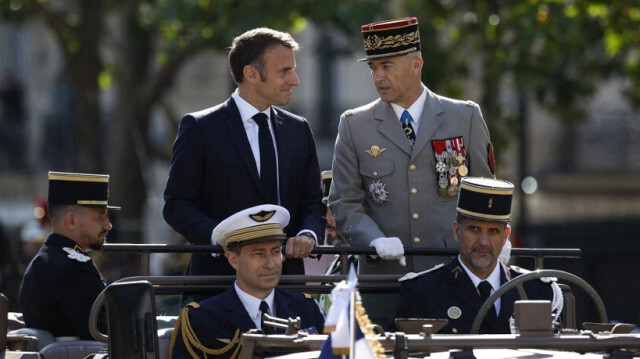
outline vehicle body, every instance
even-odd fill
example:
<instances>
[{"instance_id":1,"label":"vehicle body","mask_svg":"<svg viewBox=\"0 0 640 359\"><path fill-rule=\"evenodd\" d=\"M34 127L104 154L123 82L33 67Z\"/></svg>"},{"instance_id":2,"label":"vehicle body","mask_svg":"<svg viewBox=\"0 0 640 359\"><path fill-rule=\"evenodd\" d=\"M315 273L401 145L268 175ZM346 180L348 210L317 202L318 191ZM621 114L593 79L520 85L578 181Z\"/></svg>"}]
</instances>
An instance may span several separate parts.
<instances>
[{"instance_id":1,"label":"vehicle body","mask_svg":"<svg viewBox=\"0 0 640 359\"><path fill-rule=\"evenodd\" d=\"M442 358L627 358L640 354L640 333L631 332L636 326L608 324L604 307L597 293L584 281L566 272L541 269L544 256L575 256L576 252L556 249L542 249L535 251L520 250L520 255L534 255L537 269L507 283L486 301L478 315L482 315L508 284L519 289L523 280L535 280L545 276L553 276L587 292L598 308L597 323L578 328L564 326L559 329L550 316L542 315L546 307L523 301L517 334L492 335L482 334L437 334L434 321L416 321L396 333L385 332L376 327L366 338L384 347L385 356L399 358L419 357ZM14 345L0 353L0 358L37 358L58 359L81 358L167 358L175 316L157 312L156 306L157 298L164 295L178 296L186 292L204 292L224 288L233 283L235 276L154 276L143 275L122 279L110 284L94 303L89 325L96 341L65 341L37 342L54 338L41 339L32 327L10 331L7 337L14 341ZM319 356L322 345L326 342L327 334L309 334L296 331L294 319L282 318L278 325L289 326L288 334L265 335L257 329L244 334L240 358L252 358L255 351L265 351L286 357L314 358ZM280 287L319 294L330 292L334 284L347 278L346 274L330 275L282 276ZM397 291L399 275L358 276L358 291L372 293ZM167 246L115 245L108 250L127 252L136 251L143 253L167 251ZM103 304L108 307L109 333L100 333L96 324L97 312ZM324 250L325 254L362 254L371 249L345 247ZM571 311L575 309L570 302L565 317L573 327ZM65 347L64 353L42 352L53 347ZM72 353L66 348L75 346L78 351ZM193 246L185 246L182 251L194 250ZM198 250L211 250L211 248L194 248ZM512 254L519 255L517 248ZM541 321L535 318L548 318Z\"/></svg>"}]
</instances>

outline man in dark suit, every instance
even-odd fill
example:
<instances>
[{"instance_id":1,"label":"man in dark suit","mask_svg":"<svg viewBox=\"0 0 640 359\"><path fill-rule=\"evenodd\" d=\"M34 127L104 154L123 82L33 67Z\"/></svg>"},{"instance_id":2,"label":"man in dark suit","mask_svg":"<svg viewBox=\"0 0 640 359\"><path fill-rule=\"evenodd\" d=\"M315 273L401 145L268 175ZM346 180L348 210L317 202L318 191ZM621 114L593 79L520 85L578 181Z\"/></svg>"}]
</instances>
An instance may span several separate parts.
<instances>
[{"instance_id":1,"label":"man in dark suit","mask_svg":"<svg viewBox=\"0 0 640 359\"><path fill-rule=\"evenodd\" d=\"M213 230L217 243L225 247L226 257L236 273L236 283L225 292L198 303L191 303L182 310L173 333L170 355L174 358L210 357L225 358L234 358L238 356L242 340L242 334L251 329L260 329L267 334L285 334L271 327L262 324L262 314L266 313L279 318L300 318L302 329L308 332L322 332L324 325L324 318L315 300L307 295L276 288L280 277L283 256L281 243L286 237L282 230L289 222L289 213L285 208L274 205L261 205L243 210L225 219Z\"/></svg>"},{"instance_id":2,"label":"man in dark suit","mask_svg":"<svg viewBox=\"0 0 640 359\"><path fill-rule=\"evenodd\" d=\"M460 251L458 257L447 265L440 265L420 273L410 273L401 279L400 299L395 318L425 318L448 319L448 324L439 332L450 334L468 334L478 311L488 296L513 277L522 274L523 270L516 267L506 267L499 259L502 248L508 239L511 229L508 225L513 186L510 182L486 178L464 177L461 183L457 211L457 219L452 224L452 230ZM480 327L480 333L510 333L510 319L513 313L514 303L519 297L515 289L508 292L495 302L494 310L490 310ZM558 314L562 305L562 295L556 283L547 277L540 280L528 282L523 285L529 299L541 299L552 300L552 309ZM393 321L389 329L396 330Z\"/></svg>"},{"instance_id":3,"label":"man in dark suit","mask_svg":"<svg viewBox=\"0 0 640 359\"><path fill-rule=\"evenodd\" d=\"M174 145L170 171L164 194L165 203L163 214L166 222L193 244L210 244L217 239L212 237L212 229L224 219L240 210L261 204L280 204L290 212L291 220L285 231L287 235L285 254L287 258L282 272L286 274L304 274L303 260L323 237L325 222L323 218L325 211L319 186L320 174L314 139L309 125L305 119L277 107L289 104L293 87L299 84L295 69L294 51L299 46L289 34L265 28L258 28L247 32L234 39L229 54L231 72L238 89L222 104L197 112L185 115L181 120ZM190 260L188 275L234 274L233 270L224 257L195 253Z\"/></svg>"},{"instance_id":4,"label":"man in dark suit","mask_svg":"<svg viewBox=\"0 0 640 359\"><path fill-rule=\"evenodd\" d=\"M108 216L108 210L121 208L108 205L108 175L49 172L49 182L48 203L52 230L37 254L32 260L26 270L21 287L19 300L27 327L39 328L49 331L56 337L78 337L85 340L93 340L89 330L89 316L94 301L106 286L105 281L87 252L101 248L112 226ZM102 332L106 332L106 319L104 313L100 313L98 327Z\"/></svg>"}]
</instances>

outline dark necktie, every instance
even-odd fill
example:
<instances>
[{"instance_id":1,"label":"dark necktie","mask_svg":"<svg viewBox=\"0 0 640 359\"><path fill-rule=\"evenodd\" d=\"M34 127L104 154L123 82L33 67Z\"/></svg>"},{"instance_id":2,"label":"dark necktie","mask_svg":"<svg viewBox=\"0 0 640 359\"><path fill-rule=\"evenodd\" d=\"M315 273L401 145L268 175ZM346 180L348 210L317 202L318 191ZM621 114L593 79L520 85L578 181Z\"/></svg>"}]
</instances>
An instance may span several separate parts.
<instances>
[{"instance_id":1,"label":"dark necktie","mask_svg":"<svg viewBox=\"0 0 640 359\"><path fill-rule=\"evenodd\" d=\"M412 124L413 120L410 114L407 110L404 110L401 116L400 121L402 122L402 126L404 131L406 135L409 140L411 146L413 147L414 143L415 143L416 137Z\"/></svg>"},{"instance_id":2,"label":"dark necktie","mask_svg":"<svg viewBox=\"0 0 640 359\"><path fill-rule=\"evenodd\" d=\"M482 281L477 285L483 304L488 299L491 293L491 291L492 287L490 283L486 281ZM492 313L494 315L496 315L495 309L495 305L494 304L488 313L490 317Z\"/></svg>"},{"instance_id":3,"label":"dark necktie","mask_svg":"<svg viewBox=\"0 0 640 359\"><path fill-rule=\"evenodd\" d=\"M269 307L269 306L266 301L261 301L259 308L261 312L261 328L264 334L273 334L274 332L272 327L265 325L264 321L263 317L264 318L262 314L270 314Z\"/></svg>"},{"instance_id":4,"label":"dark necktie","mask_svg":"<svg viewBox=\"0 0 640 359\"><path fill-rule=\"evenodd\" d=\"M253 116L253 118L259 127L260 170L260 183L264 201L264 203L277 204L277 168L275 156L275 151L271 134L268 125L268 116L261 112Z\"/></svg>"}]
</instances>

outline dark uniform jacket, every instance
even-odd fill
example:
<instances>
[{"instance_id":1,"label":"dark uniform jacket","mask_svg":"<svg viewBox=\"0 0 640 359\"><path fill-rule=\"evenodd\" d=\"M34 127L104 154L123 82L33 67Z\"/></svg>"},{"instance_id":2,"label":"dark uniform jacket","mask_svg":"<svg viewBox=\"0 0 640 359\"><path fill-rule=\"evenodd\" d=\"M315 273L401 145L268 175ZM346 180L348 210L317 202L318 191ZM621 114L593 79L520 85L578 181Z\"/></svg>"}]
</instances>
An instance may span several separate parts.
<instances>
[{"instance_id":1,"label":"dark uniform jacket","mask_svg":"<svg viewBox=\"0 0 640 359\"><path fill-rule=\"evenodd\" d=\"M184 336L195 335L202 346L206 347L209 352L206 357L227 358L236 358L240 352L240 343L242 334L256 327L236 293L235 286L231 285L225 292L210 298L198 304L192 303L187 308L186 315L193 331L185 330L185 311L181 314L173 334L172 343L175 339L175 345L172 354L172 358L193 358L185 346ZM316 330L321 333L324 327L324 318L315 300L298 293L275 288L275 315L280 318L291 318L300 317L302 329ZM200 359L206 356L192 342L187 342ZM284 331L276 333L284 334Z\"/></svg>"},{"instance_id":2,"label":"dark uniform jacket","mask_svg":"<svg viewBox=\"0 0 640 359\"><path fill-rule=\"evenodd\" d=\"M163 214L166 222L193 244L211 245L211 235L214 227L227 217L246 208L266 203L260 191L259 176L255 162L238 109L233 99L229 98L226 102L211 108L185 115L181 120L173 149L171 165L164 195L165 203ZM272 116L278 153L280 205L289 211L291 218L285 232L288 237L292 237L305 228L314 231L319 241L323 240L326 208L322 201L320 174L314 139L309 125L305 119L273 106ZM209 253L192 254L188 272L191 275L234 275L235 271L228 263L225 256L212 257ZM283 274L304 274L304 265L302 259L290 259L283 263Z\"/></svg>"},{"instance_id":3,"label":"dark uniform jacket","mask_svg":"<svg viewBox=\"0 0 640 359\"><path fill-rule=\"evenodd\" d=\"M445 266L440 267L425 274L409 280L403 281L400 288L400 299L395 318L421 318L448 319L448 324L438 333L447 334L468 334L477 313L483 303L479 293L457 258ZM509 319L512 315L515 301L520 299L516 289L506 292L501 298L501 308L497 318L487 315L480 328L480 334L489 334L510 333ZM523 286L530 300L552 300L553 292L551 285L540 280L525 282ZM501 268L501 285L520 274L500 264ZM390 329L395 331L395 326L390 322Z\"/></svg>"},{"instance_id":4,"label":"dark uniform jacket","mask_svg":"<svg viewBox=\"0 0 640 359\"><path fill-rule=\"evenodd\" d=\"M32 260L26 270L21 287L19 299L26 326L47 330L56 337L65 336L76 336L86 340L93 340L89 330L89 317L91 308L95 300L105 287L106 283L93 261L77 246L75 242L63 236L52 233L48 237L36 256ZM103 312L99 320L98 328L104 333L106 332L106 319Z\"/></svg>"}]
</instances>

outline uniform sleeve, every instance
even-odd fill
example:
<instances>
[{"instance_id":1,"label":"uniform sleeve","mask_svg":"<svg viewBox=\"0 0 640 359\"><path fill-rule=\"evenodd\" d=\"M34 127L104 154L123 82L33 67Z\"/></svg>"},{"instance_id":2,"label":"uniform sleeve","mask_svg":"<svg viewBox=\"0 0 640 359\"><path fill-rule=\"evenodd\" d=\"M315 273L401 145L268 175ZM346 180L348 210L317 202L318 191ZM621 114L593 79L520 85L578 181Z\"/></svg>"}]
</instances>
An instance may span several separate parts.
<instances>
[{"instance_id":1,"label":"uniform sleeve","mask_svg":"<svg viewBox=\"0 0 640 359\"><path fill-rule=\"evenodd\" d=\"M470 123L470 145L469 149L470 155L470 176L495 178L494 157L493 149L488 128L484 120L479 106L474 103L473 106L472 117Z\"/></svg>"},{"instance_id":2,"label":"uniform sleeve","mask_svg":"<svg viewBox=\"0 0 640 359\"><path fill-rule=\"evenodd\" d=\"M368 215L364 207L366 193L363 187L363 181L360 173L359 162L356 150L353 146L350 130L349 117L343 114L340 119L338 134L335 145L333 162L332 166L333 178L329 196L329 204L334 215L338 230L355 246L368 246L373 239L385 236L373 219Z\"/></svg>"},{"instance_id":3,"label":"uniform sleeve","mask_svg":"<svg viewBox=\"0 0 640 359\"><path fill-rule=\"evenodd\" d=\"M178 134L174 143L170 169L164 195L165 204L163 211L163 215L166 222L189 241L194 244L210 244L211 232L218 223L210 218L200 209L203 198L205 149L203 134L197 120L191 115L185 115L180 122Z\"/></svg>"},{"instance_id":4,"label":"uniform sleeve","mask_svg":"<svg viewBox=\"0 0 640 359\"><path fill-rule=\"evenodd\" d=\"M326 208L322 201L322 192L320 184L321 183L319 165L314 138L311 130L307 122L305 122L305 131L307 139L307 167L305 173L294 173L291 175L298 175L304 177L303 189L300 212L303 213L301 225L296 231L307 230L313 231L317 237L317 244L323 244L324 236L324 229L326 222L324 219Z\"/></svg>"}]
</instances>

